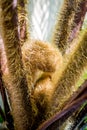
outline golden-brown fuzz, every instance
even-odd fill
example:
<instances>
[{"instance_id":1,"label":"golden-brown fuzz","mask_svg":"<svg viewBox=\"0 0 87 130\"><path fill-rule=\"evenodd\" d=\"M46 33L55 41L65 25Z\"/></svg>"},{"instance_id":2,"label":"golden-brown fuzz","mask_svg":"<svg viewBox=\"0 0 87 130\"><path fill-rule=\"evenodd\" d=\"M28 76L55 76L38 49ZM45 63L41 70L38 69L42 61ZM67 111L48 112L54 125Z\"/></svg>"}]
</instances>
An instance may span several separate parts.
<instances>
[{"instance_id":1,"label":"golden-brown fuzz","mask_svg":"<svg viewBox=\"0 0 87 130\"><path fill-rule=\"evenodd\" d=\"M37 116L38 112L38 110L36 104L38 103L40 104L43 108L46 103L48 105L45 107L49 106L50 101L52 96L53 90L54 90L56 86L55 84L57 83L59 76L57 75L61 72L62 64L62 56L58 49L47 43L37 40L30 40L32 41L27 41L22 47L22 58L24 65L24 69L27 79L29 94L31 97L32 106L33 112L36 114L33 116ZM10 76L11 75L7 74L3 76L5 77L3 78L7 88L8 89L9 89L11 85L12 87L12 83L8 81L11 81Z\"/></svg>"},{"instance_id":2,"label":"golden-brown fuzz","mask_svg":"<svg viewBox=\"0 0 87 130\"><path fill-rule=\"evenodd\" d=\"M41 41L36 41L33 40L26 42L22 48L22 55L24 66L25 74L26 74L29 91L30 99L31 97L32 109L34 114L35 120L35 126L37 126L40 122L42 117L46 115L45 114L49 108L53 94L54 91L60 74L62 69L62 63L63 61L62 56L58 49L49 44L45 43ZM37 118L39 118L40 115L40 120L36 122ZM35 129L37 127L35 127L31 129ZM43 114L42 112L43 110Z\"/></svg>"},{"instance_id":3,"label":"golden-brown fuzz","mask_svg":"<svg viewBox=\"0 0 87 130\"><path fill-rule=\"evenodd\" d=\"M18 32L18 27L17 22L18 24L17 15L17 5L15 6L13 5L12 0L7 1L7 0L0 1L0 2L2 10L2 21L3 39L6 53L9 72L7 78L5 75L4 81L6 84L6 86L10 95L10 99L11 103L13 118L14 118L15 130L35 130L38 125L52 115L60 110L64 106L72 91L71 86L73 86L76 82L79 76L83 69L86 65L87 61L87 35L86 37L87 31L84 34L81 41L78 42L77 45L76 49L73 49L72 52L69 57L69 61L64 65L65 60L63 56L63 60L61 53L67 50L66 49L66 45L64 41L67 41L67 36L66 34L64 39L63 35L61 35L63 39L58 43L61 43L58 45L63 45L63 48L59 47L61 51L62 52L60 53L58 49L59 48L53 47L51 45L38 40L39 41L31 40L27 38L26 39L24 44L21 49L20 47L20 43L21 43ZM57 39L59 41L59 40L56 33L55 34L55 43ZM67 13L66 16L68 22L68 15ZM67 32L63 31L64 35ZM60 32L62 31L60 27ZM57 33L57 29L56 27L56 31ZM30 127L34 127L34 129L32 128ZM67 10L65 11L68 13ZM64 28L65 30L65 25ZM38 108L40 107L41 109ZM36 120L39 119L38 121Z\"/></svg>"},{"instance_id":4,"label":"golden-brown fuzz","mask_svg":"<svg viewBox=\"0 0 87 130\"><path fill-rule=\"evenodd\" d=\"M60 69L62 62L62 56L60 52L59 52L57 48L54 48L50 45L41 41L32 41L32 40L24 44L24 46L22 48L22 53L24 65L26 76L27 74L28 86L31 91L34 90L34 85L38 86L38 89L39 89L39 85L36 85L37 83L41 82L40 80L42 80L42 81L43 84L43 81L42 79L48 78L49 76L49 81L50 79L52 83L52 79L54 74L58 68ZM46 88L47 90L46 86L49 87L46 85L44 89ZM37 90L36 88L36 91L40 91L38 90ZM51 89L53 88L48 88L50 89Z\"/></svg>"}]
</instances>

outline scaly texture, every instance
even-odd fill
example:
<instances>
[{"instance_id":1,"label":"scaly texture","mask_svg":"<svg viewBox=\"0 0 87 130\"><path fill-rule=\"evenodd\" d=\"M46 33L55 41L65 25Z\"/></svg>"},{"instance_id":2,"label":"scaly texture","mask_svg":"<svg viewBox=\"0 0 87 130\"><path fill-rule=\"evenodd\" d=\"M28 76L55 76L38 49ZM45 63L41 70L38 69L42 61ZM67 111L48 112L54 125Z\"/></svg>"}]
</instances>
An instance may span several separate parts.
<instances>
[{"instance_id":1,"label":"scaly texture","mask_svg":"<svg viewBox=\"0 0 87 130\"><path fill-rule=\"evenodd\" d=\"M2 11L2 22L3 36L3 40L4 42L7 59L10 76L10 82L12 82L12 84L11 86L7 88L10 95L11 104L12 108L12 112L14 120L15 128L17 130L29 130L32 124L32 113L30 100L28 96L27 85L26 78L23 71L22 57L21 53L19 37L18 36L17 15L17 1L15 0L0 0L0 3Z\"/></svg>"}]
</instances>

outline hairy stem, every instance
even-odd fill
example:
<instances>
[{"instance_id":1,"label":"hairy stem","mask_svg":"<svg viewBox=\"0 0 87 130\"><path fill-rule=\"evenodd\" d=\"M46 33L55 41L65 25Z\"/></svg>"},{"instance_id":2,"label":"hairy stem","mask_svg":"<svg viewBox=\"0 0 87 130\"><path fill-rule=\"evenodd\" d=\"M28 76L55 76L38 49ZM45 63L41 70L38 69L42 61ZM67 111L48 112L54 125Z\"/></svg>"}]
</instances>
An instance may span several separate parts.
<instances>
[{"instance_id":1,"label":"hairy stem","mask_svg":"<svg viewBox=\"0 0 87 130\"><path fill-rule=\"evenodd\" d=\"M69 101L63 109L62 111L58 112L53 116L49 119L40 125L37 130L45 130L45 129L49 130L47 129L52 130L50 129L54 130L52 129L58 129L59 128L61 124L63 124L65 120L67 120L68 117L72 115L71 114L77 110L79 108L80 108L81 105L86 101L87 101L87 79L76 92L70 97ZM84 112L83 109L82 111ZM77 121L76 119L75 121Z\"/></svg>"},{"instance_id":2,"label":"hairy stem","mask_svg":"<svg viewBox=\"0 0 87 130\"><path fill-rule=\"evenodd\" d=\"M72 27L69 39L69 43L75 38L78 36L79 32L80 31L83 24L84 20L87 10L87 0L82 1L84 0L78 0L78 4L76 9L75 10L75 14L74 15Z\"/></svg>"},{"instance_id":3,"label":"hairy stem","mask_svg":"<svg viewBox=\"0 0 87 130\"><path fill-rule=\"evenodd\" d=\"M65 53L66 48L67 44L67 40L69 35L70 30L68 29L70 29L69 26L69 22L72 16L72 13L74 9L74 4L76 4L75 0L74 1L68 0L64 0L64 2L62 6L61 12L60 13L60 17L57 23L56 24L54 33L53 38L53 44L57 45L59 49L60 49L63 54Z\"/></svg>"},{"instance_id":4,"label":"hairy stem","mask_svg":"<svg viewBox=\"0 0 87 130\"><path fill-rule=\"evenodd\" d=\"M27 42L26 41L29 37L29 31L27 30L28 28L27 29L28 19L27 21L28 17L27 19L27 13L26 8L27 0L18 0L18 8L17 6L18 10L18 14L19 28L20 40L22 45L25 43L23 42ZM28 26L29 26L29 25L28 24Z\"/></svg>"},{"instance_id":5,"label":"hairy stem","mask_svg":"<svg viewBox=\"0 0 87 130\"><path fill-rule=\"evenodd\" d=\"M71 94L72 96L73 91L72 90L72 86L73 88L81 75L83 70L87 65L87 29L86 29L83 34L81 38L76 45L74 49L72 49L72 53L69 60L68 61L66 65L65 63L65 67L63 69L61 76L60 76L58 81L57 86L54 91L54 92L51 102L51 112L53 113L57 112L64 107L64 105L69 98Z\"/></svg>"},{"instance_id":6,"label":"hairy stem","mask_svg":"<svg viewBox=\"0 0 87 130\"><path fill-rule=\"evenodd\" d=\"M10 0L8 1L6 0L0 1L2 12L2 22L3 36L3 40L4 42L7 59L8 66L10 74L10 82L13 84L8 87L8 91L10 95L11 104L13 117L14 118L15 128L17 130L29 130L32 124L32 112L30 98L29 99L27 88L28 90L26 79L26 77L23 70L22 56L21 53L20 42L18 32L18 28L17 21L18 23L17 14L17 0Z\"/></svg>"},{"instance_id":7,"label":"hairy stem","mask_svg":"<svg viewBox=\"0 0 87 130\"><path fill-rule=\"evenodd\" d=\"M60 17L58 21L57 19L58 22L56 24L53 37L53 44L58 46L58 47L62 53L62 54L66 54L65 53L68 47L69 46L73 43L71 41L75 38L76 38L79 33L80 30L82 26L82 24L84 20L85 15L87 10L87 5L86 7L87 1L87 0L84 1L84 2L81 0L75 0L73 1L69 0L65 0L62 8L60 13Z\"/></svg>"}]
</instances>

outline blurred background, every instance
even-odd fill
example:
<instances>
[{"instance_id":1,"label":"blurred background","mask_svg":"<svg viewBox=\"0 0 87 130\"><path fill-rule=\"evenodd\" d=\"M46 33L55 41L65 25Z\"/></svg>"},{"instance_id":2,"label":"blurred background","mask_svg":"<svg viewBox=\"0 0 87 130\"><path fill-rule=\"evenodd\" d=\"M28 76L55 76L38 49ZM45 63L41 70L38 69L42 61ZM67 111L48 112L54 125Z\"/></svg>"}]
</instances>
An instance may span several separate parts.
<instances>
[{"instance_id":1,"label":"blurred background","mask_svg":"<svg viewBox=\"0 0 87 130\"><path fill-rule=\"evenodd\" d=\"M63 0L30 0L29 4L28 9L30 13L29 18L30 16L31 26L31 33L32 37L35 37L33 38L43 40L45 41L49 41L51 40L53 28L56 21L56 16L58 16L58 13L61 7Z\"/></svg>"}]
</instances>

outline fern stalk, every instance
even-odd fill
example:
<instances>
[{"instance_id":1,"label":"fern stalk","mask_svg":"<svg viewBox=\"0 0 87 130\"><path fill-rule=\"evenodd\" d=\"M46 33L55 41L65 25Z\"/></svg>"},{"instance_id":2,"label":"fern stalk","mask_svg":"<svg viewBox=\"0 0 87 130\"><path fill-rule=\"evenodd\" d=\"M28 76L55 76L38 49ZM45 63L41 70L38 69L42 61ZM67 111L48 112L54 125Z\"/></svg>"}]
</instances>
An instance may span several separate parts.
<instances>
[{"instance_id":1,"label":"fern stalk","mask_svg":"<svg viewBox=\"0 0 87 130\"><path fill-rule=\"evenodd\" d=\"M63 3L61 11L60 12L60 16L58 21L57 19L58 22L56 24L53 36L53 40L52 41L54 45L57 45L61 52L64 54L66 49L68 37L70 32L69 26L69 22L72 17L72 13L74 9L75 0L74 1L68 0L64 0L64 3Z\"/></svg>"},{"instance_id":2,"label":"fern stalk","mask_svg":"<svg viewBox=\"0 0 87 130\"><path fill-rule=\"evenodd\" d=\"M29 34L30 36L28 29L27 31L29 24L28 23L27 12L26 8L27 0L18 0L18 7L17 5L18 14L19 28L19 32L21 44L21 45L25 44L23 43L27 41L26 40L29 38Z\"/></svg>"},{"instance_id":3,"label":"fern stalk","mask_svg":"<svg viewBox=\"0 0 87 130\"><path fill-rule=\"evenodd\" d=\"M86 13L87 8L86 5L87 1L85 0L84 2L81 0L72 0L74 1L68 0L64 0L64 2L62 8L60 12L60 17L58 17L57 23L56 23L54 32L52 41L54 45L55 45L59 48L63 55L64 55L67 49L72 43L71 41L78 36L80 30L82 26L83 21Z\"/></svg>"},{"instance_id":4,"label":"fern stalk","mask_svg":"<svg viewBox=\"0 0 87 130\"><path fill-rule=\"evenodd\" d=\"M7 59L8 66L10 75L10 80L12 83L12 84L9 88L8 86L8 91L10 95L11 104L12 108L12 114L14 119L15 129L18 130L29 130L30 127L32 123L32 113L30 100L28 96L27 89L28 89L26 79L26 77L23 70L22 56L21 53L20 42L18 32L18 28L17 21L18 23L17 14L17 1L15 0L0 0L0 3L2 11L2 24L3 36L3 40L4 42Z\"/></svg>"},{"instance_id":5,"label":"fern stalk","mask_svg":"<svg viewBox=\"0 0 87 130\"><path fill-rule=\"evenodd\" d=\"M84 0L78 0L77 3L78 1L77 6L78 7L76 7L74 12L73 23L71 27L71 31L69 39L69 42L71 44L70 42L74 40L73 39L77 37L79 33L80 29L81 30L84 20L86 14L87 8L86 3L87 5L87 0L82 1Z\"/></svg>"},{"instance_id":6,"label":"fern stalk","mask_svg":"<svg viewBox=\"0 0 87 130\"><path fill-rule=\"evenodd\" d=\"M54 91L54 92L51 103L51 109L52 113L53 113L57 112L63 108L66 102L69 98L72 93L73 93L72 88L72 86L73 88L80 77L82 73L82 72L87 65L87 29L86 29L83 34L81 38L74 49L72 49L72 53L69 60L68 61L66 65L65 63L65 66L61 75L59 78L58 83Z\"/></svg>"}]
</instances>

